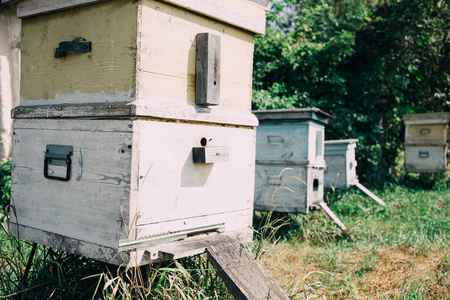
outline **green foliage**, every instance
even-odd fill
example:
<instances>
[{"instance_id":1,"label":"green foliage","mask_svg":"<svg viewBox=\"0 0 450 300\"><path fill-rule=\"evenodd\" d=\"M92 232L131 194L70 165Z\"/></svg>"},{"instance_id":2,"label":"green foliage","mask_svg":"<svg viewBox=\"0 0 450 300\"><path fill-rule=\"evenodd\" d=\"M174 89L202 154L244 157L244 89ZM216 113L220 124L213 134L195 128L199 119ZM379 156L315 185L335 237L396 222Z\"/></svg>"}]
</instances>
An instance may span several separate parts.
<instances>
[{"instance_id":1,"label":"green foliage","mask_svg":"<svg viewBox=\"0 0 450 300\"><path fill-rule=\"evenodd\" d=\"M0 211L3 212L5 208L6 205L9 205L10 201L11 179L11 161L9 158L9 160L2 162L0 162ZM0 213L0 217L4 214ZM1 217L0 220L1 222Z\"/></svg>"},{"instance_id":2,"label":"green foliage","mask_svg":"<svg viewBox=\"0 0 450 300\"><path fill-rule=\"evenodd\" d=\"M424 0L374 1L336 0L313 0L283 1L279 0L270 13L266 35L255 40L253 109L262 109L305 107L317 107L337 116L326 128L327 139L359 138L357 156L361 180L373 183L387 178L404 176L400 169L404 129L401 116L407 113L448 110L450 106L450 34L450 5L447 1ZM284 10L291 11L291 17L285 18Z\"/></svg>"}]
</instances>

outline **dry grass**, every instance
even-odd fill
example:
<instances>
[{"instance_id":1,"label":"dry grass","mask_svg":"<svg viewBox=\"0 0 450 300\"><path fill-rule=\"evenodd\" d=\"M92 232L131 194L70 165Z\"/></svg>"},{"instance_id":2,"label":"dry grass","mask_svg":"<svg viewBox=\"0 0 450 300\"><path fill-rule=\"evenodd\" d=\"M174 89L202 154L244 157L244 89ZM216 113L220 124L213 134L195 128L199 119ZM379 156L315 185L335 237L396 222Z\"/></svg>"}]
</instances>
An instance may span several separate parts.
<instances>
[{"instance_id":1,"label":"dry grass","mask_svg":"<svg viewBox=\"0 0 450 300\"><path fill-rule=\"evenodd\" d=\"M443 261L448 260L448 253L431 251L425 254L417 252L403 245L375 251L368 249L354 251L350 250L333 255L333 251L322 251L318 252L316 247L312 247L307 244L292 245L288 243L279 243L266 250L260 260L263 266L279 285L286 289L293 299L320 299L324 297L328 299L375 299L403 297L412 289L419 289L431 299L449 299L450 291L450 281L448 267Z\"/></svg>"}]
</instances>

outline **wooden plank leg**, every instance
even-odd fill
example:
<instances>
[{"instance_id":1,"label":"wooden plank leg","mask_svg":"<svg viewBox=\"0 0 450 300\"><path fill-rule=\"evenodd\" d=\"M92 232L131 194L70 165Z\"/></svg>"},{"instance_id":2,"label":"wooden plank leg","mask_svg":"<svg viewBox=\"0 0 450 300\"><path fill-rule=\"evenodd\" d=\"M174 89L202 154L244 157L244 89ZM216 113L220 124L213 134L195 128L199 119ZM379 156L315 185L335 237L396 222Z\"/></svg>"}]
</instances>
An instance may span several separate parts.
<instances>
[{"instance_id":1,"label":"wooden plank leg","mask_svg":"<svg viewBox=\"0 0 450 300\"><path fill-rule=\"evenodd\" d=\"M258 263L253 258L249 252L236 240L230 242L214 245L207 247L208 258L213 266L217 271L219 275L226 285L229 291L236 300L245 299L243 300L264 299L289 299L282 289L275 283Z\"/></svg>"},{"instance_id":2,"label":"wooden plank leg","mask_svg":"<svg viewBox=\"0 0 450 300\"><path fill-rule=\"evenodd\" d=\"M386 206L385 202L383 201L378 197L368 190L368 189L358 182L355 182L355 186L357 187L363 192L371 198L378 203L383 206Z\"/></svg>"},{"instance_id":3,"label":"wooden plank leg","mask_svg":"<svg viewBox=\"0 0 450 300\"><path fill-rule=\"evenodd\" d=\"M346 230L346 227L339 219L330 209L325 202L320 202L319 205L332 220L343 230Z\"/></svg>"}]
</instances>

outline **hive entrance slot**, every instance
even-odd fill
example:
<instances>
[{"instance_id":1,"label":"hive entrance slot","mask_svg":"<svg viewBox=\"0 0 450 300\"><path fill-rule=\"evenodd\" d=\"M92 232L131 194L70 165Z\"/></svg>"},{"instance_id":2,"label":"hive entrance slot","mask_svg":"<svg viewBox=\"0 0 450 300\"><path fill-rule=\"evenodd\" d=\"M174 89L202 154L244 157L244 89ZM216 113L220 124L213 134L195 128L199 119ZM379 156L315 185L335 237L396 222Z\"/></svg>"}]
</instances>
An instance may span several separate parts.
<instances>
[{"instance_id":1,"label":"hive entrance slot","mask_svg":"<svg viewBox=\"0 0 450 300\"><path fill-rule=\"evenodd\" d=\"M313 182L313 191L318 191L319 189L319 181L318 179L314 179Z\"/></svg>"}]
</instances>

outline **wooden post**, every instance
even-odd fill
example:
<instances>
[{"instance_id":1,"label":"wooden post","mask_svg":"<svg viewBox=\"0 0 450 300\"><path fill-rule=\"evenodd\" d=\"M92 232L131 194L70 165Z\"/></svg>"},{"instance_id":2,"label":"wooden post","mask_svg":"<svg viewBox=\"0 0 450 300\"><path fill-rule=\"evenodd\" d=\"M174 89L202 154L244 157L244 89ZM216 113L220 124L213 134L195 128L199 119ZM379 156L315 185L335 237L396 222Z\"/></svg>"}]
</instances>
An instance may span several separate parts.
<instances>
[{"instance_id":1,"label":"wooden post","mask_svg":"<svg viewBox=\"0 0 450 300\"><path fill-rule=\"evenodd\" d=\"M383 201L378 197L371 192L365 187L357 181L355 183L356 188L357 187L363 192L371 198L378 203L383 206L386 206L385 202Z\"/></svg>"},{"instance_id":2,"label":"wooden post","mask_svg":"<svg viewBox=\"0 0 450 300\"><path fill-rule=\"evenodd\" d=\"M259 264L254 260L249 252L236 240L230 242L212 245L206 248L209 260L224 282L230 292L236 300L273 299L290 299L275 282L269 276Z\"/></svg>"},{"instance_id":3,"label":"wooden post","mask_svg":"<svg viewBox=\"0 0 450 300\"><path fill-rule=\"evenodd\" d=\"M332 220L343 230L346 230L346 227L339 219L330 209L325 202L320 202L319 205Z\"/></svg>"}]
</instances>

